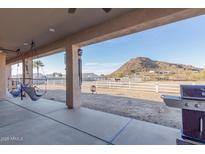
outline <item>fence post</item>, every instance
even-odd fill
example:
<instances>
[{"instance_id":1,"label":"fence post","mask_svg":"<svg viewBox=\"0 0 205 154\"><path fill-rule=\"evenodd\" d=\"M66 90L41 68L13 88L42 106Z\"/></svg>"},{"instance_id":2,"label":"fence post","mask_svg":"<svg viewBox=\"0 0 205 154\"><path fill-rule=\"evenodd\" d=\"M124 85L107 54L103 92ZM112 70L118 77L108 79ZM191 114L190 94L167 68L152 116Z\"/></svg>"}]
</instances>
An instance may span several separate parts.
<instances>
[{"instance_id":1,"label":"fence post","mask_svg":"<svg viewBox=\"0 0 205 154\"><path fill-rule=\"evenodd\" d=\"M159 93L159 83L157 81L155 84L155 92L158 93Z\"/></svg>"},{"instance_id":2,"label":"fence post","mask_svg":"<svg viewBox=\"0 0 205 154\"><path fill-rule=\"evenodd\" d=\"M195 82L192 82L192 85L196 85Z\"/></svg>"},{"instance_id":3,"label":"fence post","mask_svg":"<svg viewBox=\"0 0 205 154\"><path fill-rule=\"evenodd\" d=\"M111 83L108 79L108 88L111 88Z\"/></svg>"},{"instance_id":4,"label":"fence post","mask_svg":"<svg viewBox=\"0 0 205 154\"><path fill-rule=\"evenodd\" d=\"M95 82L95 86L97 89L97 79Z\"/></svg>"},{"instance_id":5,"label":"fence post","mask_svg":"<svg viewBox=\"0 0 205 154\"><path fill-rule=\"evenodd\" d=\"M131 89L131 81L129 79L129 89Z\"/></svg>"}]
</instances>

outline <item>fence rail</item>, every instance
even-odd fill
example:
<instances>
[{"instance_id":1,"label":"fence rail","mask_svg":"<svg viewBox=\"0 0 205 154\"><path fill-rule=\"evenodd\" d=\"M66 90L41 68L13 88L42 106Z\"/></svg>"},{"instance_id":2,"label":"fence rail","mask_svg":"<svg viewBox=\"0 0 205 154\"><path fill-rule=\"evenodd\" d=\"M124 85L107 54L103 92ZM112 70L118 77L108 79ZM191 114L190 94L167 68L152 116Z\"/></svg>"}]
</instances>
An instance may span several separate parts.
<instances>
[{"instance_id":1,"label":"fence rail","mask_svg":"<svg viewBox=\"0 0 205 154\"><path fill-rule=\"evenodd\" d=\"M96 87L107 88L116 88L129 89L139 91L149 91L159 93L167 92L172 93L179 93L180 89L180 84L166 84L158 82L145 83L131 82L122 82L104 81L97 81L93 83Z\"/></svg>"},{"instance_id":2,"label":"fence rail","mask_svg":"<svg viewBox=\"0 0 205 154\"><path fill-rule=\"evenodd\" d=\"M146 91L160 93L179 93L180 89L180 83L172 83L154 82L144 82L126 81L115 81L105 80L102 80L98 81L83 81L83 82L82 86L86 87L90 87L91 85L95 85L96 87L103 88L109 88L128 89L138 91ZM47 84L53 86L65 86L66 84L66 79L64 78L48 78L47 80ZM191 84L196 84L194 83L188 83Z\"/></svg>"},{"instance_id":3,"label":"fence rail","mask_svg":"<svg viewBox=\"0 0 205 154\"><path fill-rule=\"evenodd\" d=\"M104 80L100 80L98 81L83 81L83 82L82 86L89 87L92 85L95 85L96 87L103 88L109 88L128 89L138 91L144 91L160 93L179 93L180 91L180 83L172 83L154 82L143 82L125 81L116 81ZM65 86L66 80L61 78L62 79L48 79L47 82L48 84L53 85ZM192 84L196 84L194 83L189 83Z\"/></svg>"}]
</instances>

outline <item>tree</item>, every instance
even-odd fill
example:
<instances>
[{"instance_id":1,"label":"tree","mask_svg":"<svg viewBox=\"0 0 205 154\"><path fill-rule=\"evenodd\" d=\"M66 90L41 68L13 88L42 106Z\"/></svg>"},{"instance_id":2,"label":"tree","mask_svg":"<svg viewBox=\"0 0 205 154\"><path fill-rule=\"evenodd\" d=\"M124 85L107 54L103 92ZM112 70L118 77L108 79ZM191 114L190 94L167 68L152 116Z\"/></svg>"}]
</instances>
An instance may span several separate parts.
<instances>
[{"instance_id":1,"label":"tree","mask_svg":"<svg viewBox=\"0 0 205 154\"><path fill-rule=\"evenodd\" d=\"M33 67L37 69L37 77L39 77L39 69L40 67L44 67L44 65L42 61L38 60L33 62Z\"/></svg>"}]
</instances>

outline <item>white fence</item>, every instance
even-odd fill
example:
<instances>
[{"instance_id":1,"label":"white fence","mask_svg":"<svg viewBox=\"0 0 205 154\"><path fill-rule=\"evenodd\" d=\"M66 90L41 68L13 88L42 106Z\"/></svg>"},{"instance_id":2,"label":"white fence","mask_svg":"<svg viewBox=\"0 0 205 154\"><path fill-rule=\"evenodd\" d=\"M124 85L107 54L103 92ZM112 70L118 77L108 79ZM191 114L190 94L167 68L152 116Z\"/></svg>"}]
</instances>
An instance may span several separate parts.
<instances>
[{"instance_id":1,"label":"white fence","mask_svg":"<svg viewBox=\"0 0 205 154\"><path fill-rule=\"evenodd\" d=\"M83 81L82 86L85 87L89 88L92 86L90 85L95 85L96 87L103 88L113 88L124 89L128 89L136 91L146 91L160 93L179 93L180 89L180 84L196 84L193 82L185 82L187 83L181 82L174 83L172 82L168 83L168 82L146 82L126 81L118 81L104 80L101 80L97 81ZM66 79L64 78L48 78L47 80L47 84L51 86L65 86L66 84ZM40 81L37 82L40 83Z\"/></svg>"},{"instance_id":2,"label":"white fence","mask_svg":"<svg viewBox=\"0 0 205 154\"><path fill-rule=\"evenodd\" d=\"M165 92L163 93L179 93L180 89L180 85L178 84L171 84L156 82L129 82L131 81L126 82L120 81L121 82L107 81L97 81L93 83L96 87L107 88L116 88L129 89L139 91L147 91L159 93Z\"/></svg>"},{"instance_id":3,"label":"white fence","mask_svg":"<svg viewBox=\"0 0 205 154\"><path fill-rule=\"evenodd\" d=\"M155 82L143 82L125 81L115 81L105 80L101 80L99 81L84 81L82 85L82 86L86 87L90 87L91 85L95 85L96 87L105 88L114 88L125 89L129 89L139 91L147 91L159 93L179 93L180 89L180 83L173 83ZM57 78L53 79L48 79L47 82L50 85L61 86L65 86L66 81L65 78ZM194 83L188 83L191 84L196 84Z\"/></svg>"},{"instance_id":4,"label":"white fence","mask_svg":"<svg viewBox=\"0 0 205 154\"><path fill-rule=\"evenodd\" d=\"M47 80L47 84L50 85L64 85L65 87L66 83L66 79L64 78L48 78Z\"/></svg>"}]
</instances>

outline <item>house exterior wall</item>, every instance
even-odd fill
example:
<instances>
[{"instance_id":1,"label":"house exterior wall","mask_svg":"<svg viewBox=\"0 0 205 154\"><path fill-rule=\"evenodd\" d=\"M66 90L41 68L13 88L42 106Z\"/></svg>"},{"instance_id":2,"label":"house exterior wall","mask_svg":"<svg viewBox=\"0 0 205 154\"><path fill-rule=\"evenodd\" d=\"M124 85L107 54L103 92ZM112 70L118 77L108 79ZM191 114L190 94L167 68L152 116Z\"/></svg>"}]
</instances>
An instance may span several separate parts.
<instances>
[{"instance_id":1,"label":"house exterior wall","mask_svg":"<svg viewBox=\"0 0 205 154\"><path fill-rule=\"evenodd\" d=\"M6 85L6 80L7 82L6 75L6 55L2 53L0 53L0 76L1 74L0 83L0 100L5 99L6 97L6 88L7 90Z\"/></svg>"}]
</instances>

